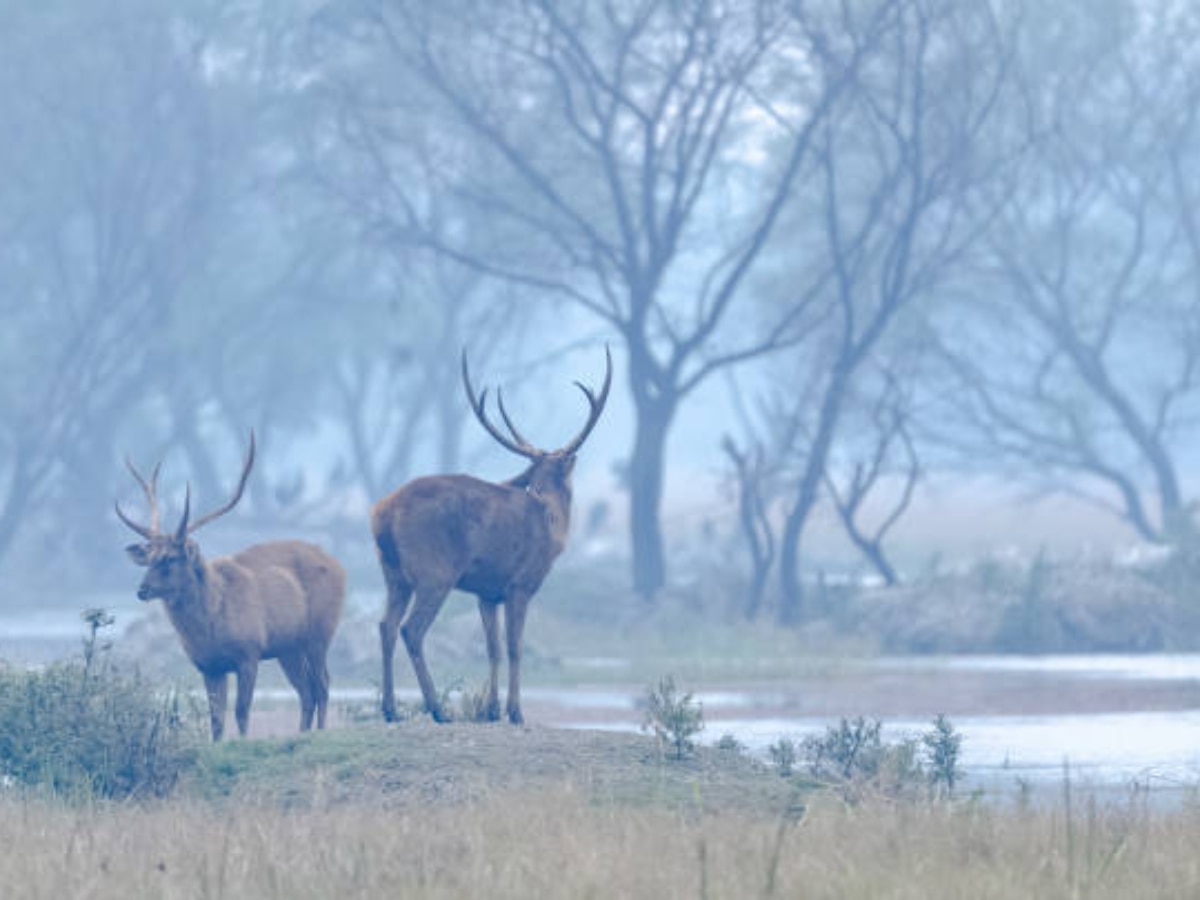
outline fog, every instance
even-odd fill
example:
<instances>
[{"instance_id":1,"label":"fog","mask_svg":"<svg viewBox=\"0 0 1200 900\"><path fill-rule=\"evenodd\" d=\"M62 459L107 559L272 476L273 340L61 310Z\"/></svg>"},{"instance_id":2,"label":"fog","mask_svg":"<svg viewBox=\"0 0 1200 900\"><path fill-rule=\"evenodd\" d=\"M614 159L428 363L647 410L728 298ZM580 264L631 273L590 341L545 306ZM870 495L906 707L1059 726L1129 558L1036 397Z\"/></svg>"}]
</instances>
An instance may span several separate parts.
<instances>
[{"instance_id":1,"label":"fog","mask_svg":"<svg viewBox=\"0 0 1200 900\"><path fill-rule=\"evenodd\" d=\"M230 497L252 428L260 454L239 508L198 536L210 554L268 537L303 536L331 546L362 584L381 591L366 522L369 505L416 475L457 471L501 481L524 467L475 422L459 379L464 351L477 387L501 388L517 428L542 450L560 448L583 426L589 408L573 381L597 389L609 346L616 366L611 401L579 456L570 558L619 570L621 591L651 605L687 579L698 546L730 570L728 607L790 627L828 613L812 596L815 581L840 573L903 585L932 563L1050 552L1112 559L1132 547L1194 548L1200 382L1200 235L1193 174L1200 159L1198 13L1172 2L1019 2L615 3L362 2L275 4L252 0L62 2L0 5L0 172L0 603L76 604L81 591L132 589L137 577L120 551L131 535L113 514L113 501L142 523L150 516L124 457L146 474L160 461L164 528L178 519L186 487L204 511Z\"/></svg>"}]
</instances>

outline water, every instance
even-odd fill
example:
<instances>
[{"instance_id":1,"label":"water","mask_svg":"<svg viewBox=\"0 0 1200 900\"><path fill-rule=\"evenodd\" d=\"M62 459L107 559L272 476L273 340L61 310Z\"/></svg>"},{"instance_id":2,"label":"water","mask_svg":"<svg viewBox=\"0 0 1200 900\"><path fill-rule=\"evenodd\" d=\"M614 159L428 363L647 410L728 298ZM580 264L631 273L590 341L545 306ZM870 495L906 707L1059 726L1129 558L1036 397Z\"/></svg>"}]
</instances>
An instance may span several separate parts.
<instances>
[{"instance_id":1,"label":"water","mask_svg":"<svg viewBox=\"0 0 1200 900\"><path fill-rule=\"evenodd\" d=\"M1018 684L1020 690L1051 697L1074 689L1077 696L1101 698L1094 712L1058 710L1044 714L991 713L969 705L949 717L964 739L960 759L968 787L1051 786L1061 784L1065 766L1082 783L1120 788L1133 784L1167 789L1200 786L1200 654L1010 656L888 657L856 663L859 671L884 684L900 714L883 717L885 740L916 736L930 728L929 718L904 713L904 693L921 679L959 683L968 678L976 685ZM798 742L821 733L847 712L833 703L830 715L812 715L796 708L794 686L747 689L698 690L695 697L707 710L702 742L713 743L729 733L754 753L765 756L767 747L783 738ZM640 699L645 687L543 688L527 681L522 697L528 720L566 727L585 727L634 732L641 727ZM85 628L77 612L36 610L19 615L0 615L0 657L19 665L78 653ZM106 599L105 607L117 613L116 633L146 612L136 599L126 595ZM341 687L334 690L335 703L374 703L377 691L372 687ZM572 662L611 676L630 668L630 660L607 658ZM1104 700L1115 692L1149 685L1156 691L1133 692L1122 711L1107 711ZM260 687L259 701L294 702L290 690ZM824 692L826 684L817 679L802 688L810 694ZM416 701L416 691L410 685L398 691L402 700ZM854 684L842 687L842 699L857 700ZM401 657L397 669L402 685L408 677Z\"/></svg>"}]
</instances>

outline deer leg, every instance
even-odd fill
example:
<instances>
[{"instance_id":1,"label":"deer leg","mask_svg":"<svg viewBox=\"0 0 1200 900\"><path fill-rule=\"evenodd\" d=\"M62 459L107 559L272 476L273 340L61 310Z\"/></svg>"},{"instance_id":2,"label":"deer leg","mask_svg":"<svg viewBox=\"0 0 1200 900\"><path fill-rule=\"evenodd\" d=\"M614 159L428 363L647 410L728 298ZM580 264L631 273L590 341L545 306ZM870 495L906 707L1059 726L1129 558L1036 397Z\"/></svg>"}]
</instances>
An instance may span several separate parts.
<instances>
[{"instance_id":1,"label":"deer leg","mask_svg":"<svg viewBox=\"0 0 1200 900\"><path fill-rule=\"evenodd\" d=\"M311 730L314 711L314 694L310 669L308 661L302 652L279 656L280 665L299 697L301 709L300 723L299 727L301 731Z\"/></svg>"},{"instance_id":2,"label":"deer leg","mask_svg":"<svg viewBox=\"0 0 1200 900\"><path fill-rule=\"evenodd\" d=\"M388 583L388 602L384 617L379 624L382 655L382 711L385 721L392 722L396 720L395 693L394 686L394 652L400 625L404 618L412 593L412 589L405 584L393 581L389 576Z\"/></svg>"},{"instance_id":3,"label":"deer leg","mask_svg":"<svg viewBox=\"0 0 1200 900\"><path fill-rule=\"evenodd\" d=\"M227 677L226 673L212 674L205 672L203 675L210 712L210 723L213 742L217 742L221 740L223 733L227 701Z\"/></svg>"},{"instance_id":4,"label":"deer leg","mask_svg":"<svg viewBox=\"0 0 1200 900\"><path fill-rule=\"evenodd\" d=\"M235 716L240 737L245 737L247 733L249 716L256 679L258 660L254 659L239 664L237 671L237 693L235 705Z\"/></svg>"},{"instance_id":5,"label":"deer leg","mask_svg":"<svg viewBox=\"0 0 1200 900\"><path fill-rule=\"evenodd\" d=\"M478 604L483 626L489 664L489 678L486 702L484 711L487 721L498 721L500 717L500 708L498 694L498 681L501 652L498 625L498 604L494 599L480 597Z\"/></svg>"},{"instance_id":6,"label":"deer leg","mask_svg":"<svg viewBox=\"0 0 1200 900\"><path fill-rule=\"evenodd\" d=\"M319 651L314 653L308 660L308 666L317 713L317 728L322 731L325 727L329 694L330 677L326 659L327 648L323 648Z\"/></svg>"},{"instance_id":7,"label":"deer leg","mask_svg":"<svg viewBox=\"0 0 1200 900\"><path fill-rule=\"evenodd\" d=\"M426 634L440 610L449 592L449 587L418 588L415 602L411 606L400 630L421 690L426 708L437 723L444 723L450 721L443 708L423 655L423 642Z\"/></svg>"},{"instance_id":8,"label":"deer leg","mask_svg":"<svg viewBox=\"0 0 1200 900\"><path fill-rule=\"evenodd\" d=\"M508 597L505 607L505 625L508 659L508 673L509 679L506 703L506 712L511 723L517 725L523 724L523 717L520 706L520 672L522 639L526 609L529 599L527 595L517 595Z\"/></svg>"}]
</instances>

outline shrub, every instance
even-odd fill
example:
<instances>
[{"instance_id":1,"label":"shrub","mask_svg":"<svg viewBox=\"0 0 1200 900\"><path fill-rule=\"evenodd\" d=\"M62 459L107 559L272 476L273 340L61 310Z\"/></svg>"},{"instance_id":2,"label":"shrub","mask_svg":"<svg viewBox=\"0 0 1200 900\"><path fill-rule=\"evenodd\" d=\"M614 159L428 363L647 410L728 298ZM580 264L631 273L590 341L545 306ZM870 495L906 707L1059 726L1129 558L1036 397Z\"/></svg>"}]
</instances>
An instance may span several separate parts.
<instances>
[{"instance_id":1,"label":"shrub","mask_svg":"<svg viewBox=\"0 0 1200 900\"><path fill-rule=\"evenodd\" d=\"M881 738L881 724L879 720L868 721L861 716L853 720L843 718L837 726L829 726L823 736L805 738L801 745L802 754L813 776L824 781L852 781L874 776L879 772L885 750Z\"/></svg>"},{"instance_id":2,"label":"shrub","mask_svg":"<svg viewBox=\"0 0 1200 900\"><path fill-rule=\"evenodd\" d=\"M881 738L882 722L861 717L851 720L843 718L838 725L829 727L823 736L806 738L801 744L800 752L813 778L851 790L851 796L867 787L890 796L914 795L927 789L936 795L951 795L962 773L957 764L963 737L943 714L933 719L933 727L916 738L906 738L887 744ZM767 751L782 771L786 751L783 739Z\"/></svg>"},{"instance_id":3,"label":"shrub","mask_svg":"<svg viewBox=\"0 0 1200 900\"><path fill-rule=\"evenodd\" d=\"M679 694L672 676L668 675L660 680L657 686L649 688L645 700L645 714L642 727L643 731L652 731L659 742L672 747L678 760L694 749L693 737L704 728L702 707L694 701L693 693Z\"/></svg>"},{"instance_id":4,"label":"shrub","mask_svg":"<svg viewBox=\"0 0 1200 900\"><path fill-rule=\"evenodd\" d=\"M731 733L726 733L721 735L715 746L719 750L731 753L738 754L745 752L746 746Z\"/></svg>"},{"instance_id":5,"label":"shrub","mask_svg":"<svg viewBox=\"0 0 1200 900\"><path fill-rule=\"evenodd\" d=\"M866 788L891 796L915 793L925 782L919 759L916 739L904 739L887 745L881 738L881 721L858 718L851 720L843 718L838 725L829 727L823 736L805 738L800 747L800 754L814 779L843 788L848 799L855 798Z\"/></svg>"},{"instance_id":6,"label":"shrub","mask_svg":"<svg viewBox=\"0 0 1200 900\"><path fill-rule=\"evenodd\" d=\"M769 758L778 769L780 774L786 778L793 774L798 754L796 744L790 739L781 737L767 748Z\"/></svg>"},{"instance_id":7,"label":"shrub","mask_svg":"<svg viewBox=\"0 0 1200 900\"><path fill-rule=\"evenodd\" d=\"M956 784L961 776L961 771L958 767L958 759L963 737L954 727L945 715L939 714L933 721L933 728L921 736L930 787L937 793L944 791L948 795L952 795Z\"/></svg>"},{"instance_id":8,"label":"shrub","mask_svg":"<svg viewBox=\"0 0 1200 900\"><path fill-rule=\"evenodd\" d=\"M39 671L0 670L0 774L5 781L68 796L115 798L166 795L192 761L203 736L199 718L176 690L160 691L137 673L126 674L111 659L109 643L99 641L99 632L112 624L112 617L102 610L88 610L82 615L89 628L81 659L55 664Z\"/></svg>"}]
</instances>

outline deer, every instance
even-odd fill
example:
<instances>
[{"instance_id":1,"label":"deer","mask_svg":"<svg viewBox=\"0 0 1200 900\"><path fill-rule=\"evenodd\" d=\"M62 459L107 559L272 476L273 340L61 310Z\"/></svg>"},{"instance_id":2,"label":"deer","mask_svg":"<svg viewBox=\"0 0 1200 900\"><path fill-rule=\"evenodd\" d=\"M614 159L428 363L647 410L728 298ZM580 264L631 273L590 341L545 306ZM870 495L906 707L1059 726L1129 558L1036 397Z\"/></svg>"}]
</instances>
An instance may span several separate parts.
<instances>
[{"instance_id":1,"label":"deer","mask_svg":"<svg viewBox=\"0 0 1200 900\"><path fill-rule=\"evenodd\" d=\"M505 710L511 724L524 724L520 701L522 637L528 605L565 546L569 529L573 470L577 454L597 424L607 402L612 376L612 357L606 347L606 374L599 395L576 380L590 407L584 427L561 449L550 451L535 448L519 432L505 408L501 391L497 390L496 401L507 435L488 418L486 389L476 397L464 349L461 364L462 383L473 414L488 435L503 448L530 461L525 471L499 484L461 473L420 477L407 483L371 507L371 526L387 590L386 612L379 624L383 666L382 711L385 721L396 721L393 662L398 633L402 637L428 712L439 723L449 721L423 655L423 641L452 588L476 595L486 644L490 672L481 716L490 722L500 720L498 685L501 649L498 627L499 608L503 607L508 668L508 686Z\"/></svg>"},{"instance_id":2,"label":"deer","mask_svg":"<svg viewBox=\"0 0 1200 900\"><path fill-rule=\"evenodd\" d=\"M209 708L212 739L220 742L224 731L229 673L237 674L235 714L239 736L246 737L259 662L276 658L300 700L300 731L311 730L315 711L317 728L325 728L329 692L328 649L340 618L346 591L346 574L340 563L320 547L295 539L256 544L230 556L206 559L189 535L232 510L241 499L255 459L254 430L234 496L220 507L193 520L190 516L191 488L187 487L181 520L172 532L161 531L156 491L161 459L147 480L126 456L126 465L146 497L150 513L149 526L134 521L115 503L116 514L122 522L146 541L125 547L132 562L147 569L136 596L146 603L159 597L189 659L203 677Z\"/></svg>"}]
</instances>

